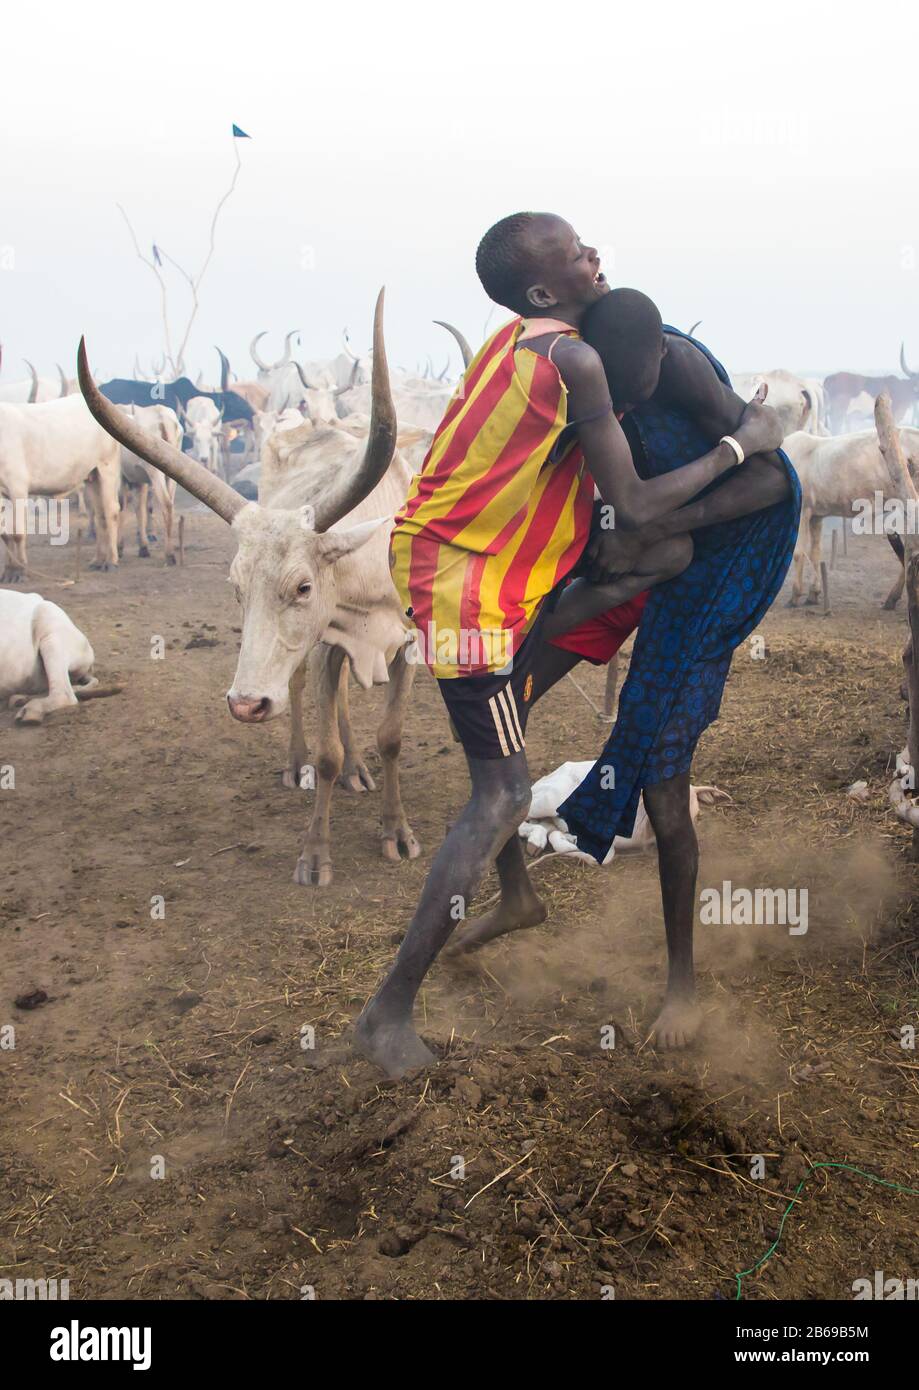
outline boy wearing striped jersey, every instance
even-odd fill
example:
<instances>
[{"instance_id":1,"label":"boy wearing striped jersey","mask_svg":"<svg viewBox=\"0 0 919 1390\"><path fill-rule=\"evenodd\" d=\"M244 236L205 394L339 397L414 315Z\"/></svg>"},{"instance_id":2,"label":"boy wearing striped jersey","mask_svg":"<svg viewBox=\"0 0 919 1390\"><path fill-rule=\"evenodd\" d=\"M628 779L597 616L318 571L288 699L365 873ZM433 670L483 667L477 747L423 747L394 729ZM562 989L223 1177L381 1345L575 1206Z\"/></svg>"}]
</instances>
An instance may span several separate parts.
<instances>
[{"instance_id":1,"label":"boy wearing striped jersey","mask_svg":"<svg viewBox=\"0 0 919 1390\"><path fill-rule=\"evenodd\" d=\"M529 213L506 218L487 233L477 251L477 269L487 293L518 316L489 339L470 365L432 441L431 450L396 521L390 550L394 582L417 629L421 654L434 673L467 758L472 795L435 857L422 896L390 973L357 1022L357 1047L394 1077L430 1062L433 1056L414 1031L412 1015L417 988L457 924L456 902L466 906L492 860L525 816L531 791L523 737L532 693L531 666L547 623L555 634L576 626L681 572L692 556L692 540L684 533L650 545L608 584L569 586L549 614L545 600L576 564L588 539L594 486L621 526L641 527L671 512L737 464L738 453L726 442L676 472L644 480L635 472L630 447L614 414L601 360L577 333L583 314L609 290L595 249L584 244L563 218ZM754 403L734 433L747 453L776 444L773 414Z\"/></svg>"}]
</instances>

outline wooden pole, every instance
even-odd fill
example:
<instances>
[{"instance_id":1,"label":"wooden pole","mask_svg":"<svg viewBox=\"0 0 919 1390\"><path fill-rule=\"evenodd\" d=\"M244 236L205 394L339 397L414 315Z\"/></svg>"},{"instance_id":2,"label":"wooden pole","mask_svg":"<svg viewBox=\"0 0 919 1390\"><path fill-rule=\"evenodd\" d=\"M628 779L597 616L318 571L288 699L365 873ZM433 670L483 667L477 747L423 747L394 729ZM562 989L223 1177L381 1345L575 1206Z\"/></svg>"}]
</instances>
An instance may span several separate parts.
<instances>
[{"instance_id":1,"label":"wooden pole","mask_svg":"<svg viewBox=\"0 0 919 1390\"><path fill-rule=\"evenodd\" d=\"M837 560L837 550L838 532L834 529L832 533L831 544L831 551L830 570L835 569ZM845 526L845 522L843 519L843 530Z\"/></svg>"},{"instance_id":2,"label":"wooden pole","mask_svg":"<svg viewBox=\"0 0 919 1390\"><path fill-rule=\"evenodd\" d=\"M83 530L82 522L78 522L76 556L75 582L78 582L80 578L82 552Z\"/></svg>"},{"instance_id":3,"label":"wooden pole","mask_svg":"<svg viewBox=\"0 0 919 1390\"><path fill-rule=\"evenodd\" d=\"M823 616L827 617L831 615L828 576L828 568L825 561L821 561L820 567L823 598Z\"/></svg>"},{"instance_id":4,"label":"wooden pole","mask_svg":"<svg viewBox=\"0 0 919 1390\"><path fill-rule=\"evenodd\" d=\"M185 523L185 516L184 513L179 516L178 530L179 550L179 563L180 567L184 567L185 563L184 535Z\"/></svg>"}]
</instances>

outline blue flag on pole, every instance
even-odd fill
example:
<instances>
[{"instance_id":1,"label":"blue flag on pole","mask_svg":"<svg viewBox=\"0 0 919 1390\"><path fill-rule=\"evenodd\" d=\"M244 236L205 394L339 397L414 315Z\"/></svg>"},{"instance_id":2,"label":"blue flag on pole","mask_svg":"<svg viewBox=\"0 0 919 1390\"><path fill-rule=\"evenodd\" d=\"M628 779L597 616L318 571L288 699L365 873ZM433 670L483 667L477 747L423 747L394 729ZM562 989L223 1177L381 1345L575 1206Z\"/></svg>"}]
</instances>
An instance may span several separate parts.
<instances>
[{"instance_id":1,"label":"blue flag on pole","mask_svg":"<svg viewBox=\"0 0 919 1390\"><path fill-rule=\"evenodd\" d=\"M248 134L235 124L232 124L232 135L236 138L251 138Z\"/></svg>"}]
</instances>

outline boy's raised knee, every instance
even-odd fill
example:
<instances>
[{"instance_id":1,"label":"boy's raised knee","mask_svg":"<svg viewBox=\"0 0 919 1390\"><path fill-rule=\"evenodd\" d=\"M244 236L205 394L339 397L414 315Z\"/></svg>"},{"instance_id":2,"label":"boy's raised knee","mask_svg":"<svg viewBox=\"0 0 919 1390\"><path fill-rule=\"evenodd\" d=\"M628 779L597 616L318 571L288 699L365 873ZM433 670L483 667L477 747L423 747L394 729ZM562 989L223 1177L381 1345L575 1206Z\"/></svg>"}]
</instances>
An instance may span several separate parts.
<instances>
[{"instance_id":1,"label":"boy's raised knee","mask_svg":"<svg viewBox=\"0 0 919 1390\"><path fill-rule=\"evenodd\" d=\"M661 573L667 578L673 578L680 574L688 567L692 560L694 552L693 540L690 534L686 533L671 537L660 543L660 565Z\"/></svg>"}]
</instances>

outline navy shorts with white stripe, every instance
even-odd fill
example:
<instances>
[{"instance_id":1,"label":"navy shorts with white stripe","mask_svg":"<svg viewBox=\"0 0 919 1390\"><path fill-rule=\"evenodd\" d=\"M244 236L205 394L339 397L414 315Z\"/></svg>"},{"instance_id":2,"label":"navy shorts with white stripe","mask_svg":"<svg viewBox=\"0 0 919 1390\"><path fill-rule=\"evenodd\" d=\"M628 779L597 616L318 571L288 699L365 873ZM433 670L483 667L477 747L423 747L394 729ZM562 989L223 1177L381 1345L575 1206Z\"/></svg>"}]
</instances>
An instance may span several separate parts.
<instances>
[{"instance_id":1,"label":"navy shorts with white stripe","mask_svg":"<svg viewBox=\"0 0 919 1390\"><path fill-rule=\"evenodd\" d=\"M514 655L512 669L503 673L441 679L437 682L447 708L455 738L461 743L467 756L478 759L505 758L525 749L524 737L533 688L532 669L536 653L541 643L541 625L538 621Z\"/></svg>"}]
</instances>

